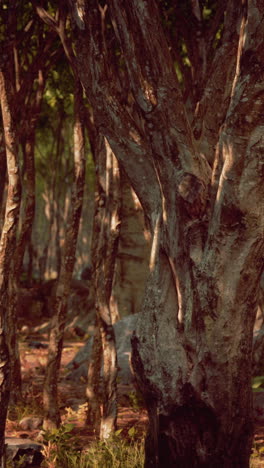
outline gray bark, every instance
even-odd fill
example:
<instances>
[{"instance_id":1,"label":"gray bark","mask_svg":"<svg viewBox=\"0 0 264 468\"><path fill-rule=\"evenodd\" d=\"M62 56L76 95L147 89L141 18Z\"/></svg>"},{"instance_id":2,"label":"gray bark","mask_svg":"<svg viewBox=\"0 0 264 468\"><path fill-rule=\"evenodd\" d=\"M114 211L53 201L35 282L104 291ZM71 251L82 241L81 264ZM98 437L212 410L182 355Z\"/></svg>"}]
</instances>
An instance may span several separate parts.
<instances>
[{"instance_id":1,"label":"gray bark","mask_svg":"<svg viewBox=\"0 0 264 468\"><path fill-rule=\"evenodd\" d=\"M120 318L123 318L128 315L138 313L140 309L145 288L145 283L148 276L148 268L150 249L151 234L144 224L144 213L137 197L124 173L125 172L121 172L121 217L122 221L120 231L120 236L117 259L116 275L114 283L113 293L114 301L119 312Z\"/></svg>"},{"instance_id":2,"label":"gray bark","mask_svg":"<svg viewBox=\"0 0 264 468\"><path fill-rule=\"evenodd\" d=\"M133 339L133 365L148 408L150 423L146 446L146 467L195 467L247 468L251 449L253 425L250 381L251 369L252 338L260 277L263 266L263 169L261 159L263 152L263 85L261 65L263 61L263 0L249 1L240 21L239 38L235 31L235 22L231 21L235 44L232 59L228 61L228 105L223 107L218 125L218 151L213 174L204 154L197 150L192 129L188 119L155 2L132 0L124 6L123 1L111 0L110 4L113 23L121 45L135 105L141 117L141 123L135 122L119 100L119 81L114 79L114 68L105 47L97 1L82 3L73 15L78 13L76 58L80 77L94 110L96 123L109 142L140 200L151 228L152 244L149 266L150 273L136 333ZM211 115L215 112L213 101L210 106Z\"/></svg>"}]
</instances>

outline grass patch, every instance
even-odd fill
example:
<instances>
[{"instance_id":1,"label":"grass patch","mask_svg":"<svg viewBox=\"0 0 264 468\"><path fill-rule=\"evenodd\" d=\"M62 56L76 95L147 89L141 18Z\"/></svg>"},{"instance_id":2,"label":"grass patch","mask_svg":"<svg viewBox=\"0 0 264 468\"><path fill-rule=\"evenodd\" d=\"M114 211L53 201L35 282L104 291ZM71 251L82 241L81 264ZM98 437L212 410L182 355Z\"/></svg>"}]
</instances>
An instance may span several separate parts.
<instances>
[{"instance_id":1,"label":"grass patch","mask_svg":"<svg viewBox=\"0 0 264 468\"><path fill-rule=\"evenodd\" d=\"M255 443L252 450L252 453L250 461L250 468L263 468L264 466L264 446L262 442L261 444Z\"/></svg>"},{"instance_id":2,"label":"grass patch","mask_svg":"<svg viewBox=\"0 0 264 468\"><path fill-rule=\"evenodd\" d=\"M38 402L33 400L33 401L28 404L26 403L21 403L14 405L10 405L8 409L8 420L13 421L19 421L23 418L29 416L38 416L38 417L43 415L43 408Z\"/></svg>"},{"instance_id":3,"label":"grass patch","mask_svg":"<svg viewBox=\"0 0 264 468\"><path fill-rule=\"evenodd\" d=\"M58 429L44 434L44 445L43 454L45 458L41 465L42 468L136 468L143 468L144 464L144 436L140 440L135 438L136 431L130 430L130 434L125 438L121 436L121 431L119 431L112 437L105 441L92 442L88 449L84 451L78 446L78 439L71 435L72 425L66 424Z\"/></svg>"}]
</instances>

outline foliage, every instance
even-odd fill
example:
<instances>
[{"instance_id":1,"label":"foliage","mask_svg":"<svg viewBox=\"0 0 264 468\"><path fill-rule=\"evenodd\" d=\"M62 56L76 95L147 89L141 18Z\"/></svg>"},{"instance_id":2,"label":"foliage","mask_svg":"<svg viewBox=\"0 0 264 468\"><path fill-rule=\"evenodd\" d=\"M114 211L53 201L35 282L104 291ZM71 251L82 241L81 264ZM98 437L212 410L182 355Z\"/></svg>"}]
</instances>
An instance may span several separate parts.
<instances>
[{"instance_id":1,"label":"foliage","mask_svg":"<svg viewBox=\"0 0 264 468\"><path fill-rule=\"evenodd\" d=\"M67 407L65 408L66 412L66 420L70 422L73 422L77 420L80 423L85 423L87 416L88 403L86 402L80 405L79 405L77 410L73 410L71 407Z\"/></svg>"},{"instance_id":2,"label":"foliage","mask_svg":"<svg viewBox=\"0 0 264 468\"><path fill-rule=\"evenodd\" d=\"M264 448L263 444L258 444L256 442L253 448L250 463L250 468L259 468L263 467L264 461Z\"/></svg>"},{"instance_id":3,"label":"foliage","mask_svg":"<svg viewBox=\"0 0 264 468\"><path fill-rule=\"evenodd\" d=\"M129 400L130 405L133 410L134 411L136 412L142 409L143 408L145 408L144 400L142 395L139 390L135 391L132 391L128 394Z\"/></svg>"},{"instance_id":4,"label":"foliage","mask_svg":"<svg viewBox=\"0 0 264 468\"><path fill-rule=\"evenodd\" d=\"M102 441L96 443L92 445L87 452L85 458L85 465L82 467L93 468L99 468L104 466L106 468L140 468L144 466L144 446L143 439L139 440L135 440L130 428L130 432L132 437L130 440L119 437L119 434L114 436L106 441L102 442Z\"/></svg>"},{"instance_id":5,"label":"foliage","mask_svg":"<svg viewBox=\"0 0 264 468\"><path fill-rule=\"evenodd\" d=\"M7 463L7 467L5 468L24 468L28 457L26 456L28 455L24 455L20 457L19 460L8 460Z\"/></svg>"},{"instance_id":6,"label":"foliage","mask_svg":"<svg viewBox=\"0 0 264 468\"><path fill-rule=\"evenodd\" d=\"M264 390L264 376L257 376L252 379L252 388L253 392L263 392Z\"/></svg>"},{"instance_id":7,"label":"foliage","mask_svg":"<svg viewBox=\"0 0 264 468\"><path fill-rule=\"evenodd\" d=\"M69 454L77 452L77 442L76 438L72 435L73 424L68 423L66 424L62 424L59 428L55 428L49 431L43 431L43 443L44 447L42 451L44 458L45 458L43 466L50 468L54 468L58 466L64 466L65 468L70 465L65 464L65 454Z\"/></svg>"},{"instance_id":8,"label":"foliage","mask_svg":"<svg viewBox=\"0 0 264 468\"><path fill-rule=\"evenodd\" d=\"M115 435L106 441L98 441L91 444L87 450L82 451L78 444L78 438L72 434L73 424L64 424L58 429L43 432L43 439L44 445L43 454L45 458L41 466L45 468L99 468L103 467L108 468L140 468L144 466L144 447L143 438L139 440L136 439L136 429L133 427L129 429L127 438L121 437L122 430L116 431Z\"/></svg>"},{"instance_id":9,"label":"foliage","mask_svg":"<svg viewBox=\"0 0 264 468\"><path fill-rule=\"evenodd\" d=\"M32 401L24 403L20 403L15 405L10 405L8 411L8 419L12 421L19 421L25 417L30 416L38 416L38 417L43 414L43 408L40 403L36 400L32 399Z\"/></svg>"}]
</instances>

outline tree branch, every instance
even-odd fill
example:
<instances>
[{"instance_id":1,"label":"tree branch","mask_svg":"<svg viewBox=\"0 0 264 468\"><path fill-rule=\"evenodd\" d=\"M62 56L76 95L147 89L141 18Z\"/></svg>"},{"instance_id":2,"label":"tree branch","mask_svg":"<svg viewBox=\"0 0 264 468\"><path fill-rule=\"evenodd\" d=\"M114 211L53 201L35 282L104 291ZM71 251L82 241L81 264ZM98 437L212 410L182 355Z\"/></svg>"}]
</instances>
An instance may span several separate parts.
<instances>
[{"instance_id":1,"label":"tree branch","mask_svg":"<svg viewBox=\"0 0 264 468\"><path fill-rule=\"evenodd\" d=\"M93 108L96 126L107 139L120 163L126 173L144 208L146 213L157 212L161 209L161 199L159 185L154 167L151 158L151 147L129 112L122 102L118 76L111 66L104 46L101 28L102 19L97 2L93 0L83 12L83 18L85 29L79 28L76 46L76 58L79 75L89 100Z\"/></svg>"},{"instance_id":2,"label":"tree branch","mask_svg":"<svg viewBox=\"0 0 264 468\"><path fill-rule=\"evenodd\" d=\"M204 89L202 98L196 107L195 115L193 125L195 138L197 139L198 149L204 156L212 167L215 157L215 152L217 143L219 136L219 130L224 121L229 104L231 91L235 72L237 51L239 36L239 27L245 12L241 1L239 4L236 0L230 0L228 3L225 17L223 37L221 46L216 52L215 56L208 74L208 79Z\"/></svg>"},{"instance_id":3,"label":"tree branch","mask_svg":"<svg viewBox=\"0 0 264 468\"><path fill-rule=\"evenodd\" d=\"M197 155L193 141L193 137L178 83L172 59L160 21L159 12L154 1L144 2L133 0L124 7L120 6L119 0L111 0L112 14L116 24L116 28L124 54L133 92L137 103L144 115L150 128L152 124L153 131L149 130L151 145L154 140L161 140L166 127L170 132L169 138L171 142L164 151L163 145L159 150L156 144L154 151L164 160L170 160L178 172L182 171L191 173L202 180L207 184L210 170L205 161ZM166 108L166 113L162 111Z\"/></svg>"},{"instance_id":4,"label":"tree branch","mask_svg":"<svg viewBox=\"0 0 264 468\"><path fill-rule=\"evenodd\" d=\"M42 7L38 5L36 7L36 11L38 15L43 21L46 24L50 27L55 31L58 32L58 24L56 20Z\"/></svg>"}]
</instances>

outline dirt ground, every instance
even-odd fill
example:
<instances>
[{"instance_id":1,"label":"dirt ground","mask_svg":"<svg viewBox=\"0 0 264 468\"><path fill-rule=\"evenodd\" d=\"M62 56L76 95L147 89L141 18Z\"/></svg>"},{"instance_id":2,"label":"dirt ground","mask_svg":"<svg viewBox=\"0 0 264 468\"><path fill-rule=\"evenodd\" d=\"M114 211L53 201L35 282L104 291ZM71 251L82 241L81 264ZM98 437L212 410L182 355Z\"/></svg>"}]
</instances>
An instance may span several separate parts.
<instances>
[{"instance_id":1,"label":"dirt ground","mask_svg":"<svg viewBox=\"0 0 264 468\"><path fill-rule=\"evenodd\" d=\"M23 417L30 416L42 416L42 393L47 353L47 349L41 347L47 344L44 336L39 342L39 338L20 343L20 349L24 400L22 406L10 410L6 428L6 437L18 437L36 439L41 429L29 430L31 429L24 430L20 427L19 422ZM82 446L84 447L96 438L86 419L85 402L85 389L86 385L85 381L73 382L67 379L67 365L73 358L77 352L84 344L82 341L66 341L64 345L58 389L61 412L62 422L67 423L69 422L75 425L74 433L82 440ZM131 427L135 427L138 435L144 434L147 426L147 413L145 409L137 407L137 403L133 402L133 395L135 395L135 389L131 386L118 385L118 429L122 429L122 434L125 434Z\"/></svg>"}]
</instances>

